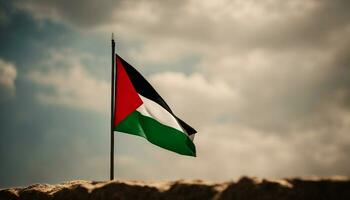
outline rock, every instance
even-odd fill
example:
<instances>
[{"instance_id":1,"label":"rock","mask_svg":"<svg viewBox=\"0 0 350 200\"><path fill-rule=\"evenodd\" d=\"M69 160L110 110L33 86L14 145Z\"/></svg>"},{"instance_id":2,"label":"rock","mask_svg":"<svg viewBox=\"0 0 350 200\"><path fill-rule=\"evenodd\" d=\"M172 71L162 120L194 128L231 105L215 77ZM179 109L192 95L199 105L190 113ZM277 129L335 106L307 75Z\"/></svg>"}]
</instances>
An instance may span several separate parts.
<instances>
[{"instance_id":1,"label":"rock","mask_svg":"<svg viewBox=\"0 0 350 200\"><path fill-rule=\"evenodd\" d=\"M103 181L99 182L93 181L72 181L54 185L46 184L36 184L22 188L10 188L0 190L0 200L113 200L145 200L149 199L156 200L186 200L184 199L193 200L211 200L278 200L350 200L350 179L346 178L311 178L307 179L297 178L273 180L244 177L236 182L211 183L199 180L189 181L181 180L173 182L154 182L132 181Z\"/></svg>"}]
</instances>

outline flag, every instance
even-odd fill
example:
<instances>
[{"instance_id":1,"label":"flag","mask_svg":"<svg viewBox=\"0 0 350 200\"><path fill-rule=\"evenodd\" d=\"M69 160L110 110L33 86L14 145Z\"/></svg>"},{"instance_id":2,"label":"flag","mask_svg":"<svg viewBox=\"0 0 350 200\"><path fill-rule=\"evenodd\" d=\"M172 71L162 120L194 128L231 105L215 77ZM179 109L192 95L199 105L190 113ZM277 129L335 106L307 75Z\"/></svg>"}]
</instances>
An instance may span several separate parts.
<instances>
[{"instance_id":1,"label":"flag","mask_svg":"<svg viewBox=\"0 0 350 200\"><path fill-rule=\"evenodd\" d=\"M117 72L115 84L114 123L114 130L125 133L140 136L146 139L150 142L160 147L183 155L196 156L196 149L193 141L194 135L197 131L176 116L167 104L146 79L134 68L124 60L120 56L116 55L116 67Z\"/></svg>"}]
</instances>

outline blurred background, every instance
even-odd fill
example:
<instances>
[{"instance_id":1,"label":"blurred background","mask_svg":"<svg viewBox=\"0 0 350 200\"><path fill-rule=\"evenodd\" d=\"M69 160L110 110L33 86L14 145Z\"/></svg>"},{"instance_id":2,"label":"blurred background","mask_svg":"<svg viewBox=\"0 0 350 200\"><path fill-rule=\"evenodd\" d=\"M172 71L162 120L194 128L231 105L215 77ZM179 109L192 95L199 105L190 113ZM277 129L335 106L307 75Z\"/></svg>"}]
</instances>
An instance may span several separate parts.
<instances>
[{"instance_id":1,"label":"blurred background","mask_svg":"<svg viewBox=\"0 0 350 200\"><path fill-rule=\"evenodd\" d=\"M110 43L111 33L115 34L118 53L146 76L177 114L200 132L196 136L197 158L180 156L151 144L139 137L116 133L116 179L158 180L191 179L204 179L212 181L232 180L244 175L265 177L319 176L350 175L350 0L298 0L290 1L268 0L264 1L248 0L202 0L174 1L154 0L148 1L42 0L12 1L0 0L0 187L28 185L36 182L51 183L77 179L106 180L109 176L110 75L111 55Z\"/></svg>"}]
</instances>

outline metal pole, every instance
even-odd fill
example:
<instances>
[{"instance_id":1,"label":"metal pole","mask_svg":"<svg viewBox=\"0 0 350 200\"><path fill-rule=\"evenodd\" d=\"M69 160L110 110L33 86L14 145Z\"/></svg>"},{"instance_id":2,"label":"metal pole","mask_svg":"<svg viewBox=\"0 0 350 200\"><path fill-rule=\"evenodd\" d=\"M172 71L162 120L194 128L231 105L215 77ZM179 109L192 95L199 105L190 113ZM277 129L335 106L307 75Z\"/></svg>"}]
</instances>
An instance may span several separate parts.
<instances>
[{"instance_id":1,"label":"metal pole","mask_svg":"<svg viewBox=\"0 0 350 200\"><path fill-rule=\"evenodd\" d=\"M113 36L113 32L112 34L112 38L111 42L112 46L112 60L111 79L111 118L110 137L111 142L110 156L110 180L113 180L114 178L114 130L113 132L114 126L114 111L115 93L115 56L116 58L115 51L115 44Z\"/></svg>"}]
</instances>

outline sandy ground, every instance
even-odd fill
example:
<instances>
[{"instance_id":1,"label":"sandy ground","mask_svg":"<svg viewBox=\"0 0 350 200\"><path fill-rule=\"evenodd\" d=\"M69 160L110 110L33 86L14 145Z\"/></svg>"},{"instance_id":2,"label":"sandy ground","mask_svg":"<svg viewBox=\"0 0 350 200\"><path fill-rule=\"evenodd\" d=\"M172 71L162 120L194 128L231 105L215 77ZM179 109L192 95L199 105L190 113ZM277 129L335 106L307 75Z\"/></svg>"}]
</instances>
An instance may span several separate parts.
<instances>
[{"instance_id":1,"label":"sandy ground","mask_svg":"<svg viewBox=\"0 0 350 200\"><path fill-rule=\"evenodd\" d=\"M78 180L53 185L47 184L35 184L27 187L2 189L0 191L0 200L44 200L48 199L67 200L131 200L164 199L168 200L177 199L195 199L204 200L208 199L223 200L229 199L236 200L297 200L301 199L310 200L326 200L330 199L339 200L350 200L350 179L343 177L321 178L295 178L274 180L244 177L237 181L232 181L217 183L207 182L199 180L187 181L183 180L164 182L121 181L84 181Z\"/></svg>"}]
</instances>

